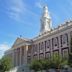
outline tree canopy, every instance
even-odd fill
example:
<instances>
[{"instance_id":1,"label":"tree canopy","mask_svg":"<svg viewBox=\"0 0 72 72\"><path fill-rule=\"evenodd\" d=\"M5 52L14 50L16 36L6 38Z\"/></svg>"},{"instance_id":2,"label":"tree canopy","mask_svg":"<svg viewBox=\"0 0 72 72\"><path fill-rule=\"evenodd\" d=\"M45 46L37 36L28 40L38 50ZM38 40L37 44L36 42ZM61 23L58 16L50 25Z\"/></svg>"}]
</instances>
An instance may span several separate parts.
<instances>
[{"instance_id":1,"label":"tree canopy","mask_svg":"<svg viewBox=\"0 0 72 72\"><path fill-rule=\"evenodd\" d=\"M0 72L4 72L10 70L12 67L12 63L11 58L7 56L3 56L0 60Z\"/></svg>"},{"instance_id":2,"label":"tree canopy","mask_svg":"<svg viewBox=\"0 0 72 72\"><path fill-rule=\"evenodd\" d=\"M41 62L38 60L33 60L30 65L30 69L31 69L35 71L41 70L42 66Z\"/></svg>"}]
</instances>

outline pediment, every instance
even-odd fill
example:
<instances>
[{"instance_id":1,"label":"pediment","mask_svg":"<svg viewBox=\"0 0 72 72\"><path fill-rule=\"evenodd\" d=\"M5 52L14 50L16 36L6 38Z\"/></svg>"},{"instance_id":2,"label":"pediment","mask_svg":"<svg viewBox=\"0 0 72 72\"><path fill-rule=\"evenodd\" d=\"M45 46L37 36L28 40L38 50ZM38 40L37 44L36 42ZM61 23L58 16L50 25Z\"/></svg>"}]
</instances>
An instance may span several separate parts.
<instances>
[{"instance_id":1,"label":"pediment","mask_svg":"<svg viewBox=\"0 0 72 72\"><path fill-rule=\"evenodd\" d=\"M20 38L17 38L14 43L12 47L13 48L15 46L20 44L21 43L25 42L26 41Z\"/></svg>"}]
</instances>

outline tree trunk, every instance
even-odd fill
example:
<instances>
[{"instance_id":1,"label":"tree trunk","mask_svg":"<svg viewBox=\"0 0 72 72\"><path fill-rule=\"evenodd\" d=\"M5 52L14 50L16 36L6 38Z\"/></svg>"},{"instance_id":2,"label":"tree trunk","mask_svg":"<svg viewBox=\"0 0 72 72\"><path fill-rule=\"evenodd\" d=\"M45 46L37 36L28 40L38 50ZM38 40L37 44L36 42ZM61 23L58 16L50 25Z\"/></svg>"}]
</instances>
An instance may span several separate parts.
<instances>
[{"instance_id":1,"label":"tree trunk","mask_svg":"<svg viewBox=\"0 0 72 72\"><path fill-rule=\"evenodd\" d=\"M46 71L47 72L49 72L48 68Z\"/></svg>"},{"instance_id":2,"label":"tree trunk","mask_svg":"<svg viewBox=\"0 0 72 72\"><path fill-rule=\"evenodd\" d=\"M60 69L56 69L56 72L60 72Z\"/></svg>"},{"instance_id":3,"label":"tree trunk","mask_svg":"<svg viewBox=\"0 0 72 72\"><path fill-rule=\"evenodd\" d=\"M42 72L42 70L40 71Z\"/></svg>"}]
</instances>

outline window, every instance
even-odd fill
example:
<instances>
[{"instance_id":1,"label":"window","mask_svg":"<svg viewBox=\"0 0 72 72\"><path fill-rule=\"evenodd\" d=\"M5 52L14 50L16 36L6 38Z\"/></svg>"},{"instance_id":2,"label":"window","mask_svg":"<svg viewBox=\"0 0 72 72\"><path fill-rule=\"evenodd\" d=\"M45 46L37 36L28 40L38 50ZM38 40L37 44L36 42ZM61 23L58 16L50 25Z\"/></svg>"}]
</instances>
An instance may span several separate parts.
<instances>
[{"instance_id":1,"label":"window","mask_svg":"<svg viewBox=\"0 0 72 72\"><path fill-rule=\"evenodd\" d=\"M33 45L33 55L35 51L35 45Z\"/></svg>"},{"instance_id":2,"label":"window","mask_svg":"<svg viewBox=\"0 0 72 72\"><path fill-rule=\"evenodd\" d=\"M39 50L40 52L40 47L41 47L39 42Z\"/></svg>"},{"instance_id":3,"label":"window","mask_svg":"<svg viewBox=\"0 0 72 72\"><path fill-rule=\"evenodd\" d=\"M36 44L34 45L33 46L33 53L37 52L37 44ZM30 50L31 52L31 47Z\"/></svg>"},{"instance_id":4,"label":"window","mask_svg":"<svg viewBox=\"0 0 72 72\"><path fill-rule=\"evenodd\" d=\"M40 49L41 50L45 49L44 48L44 43L42 41Z\"/></svg>"},{"instance_id":5,"label":"window","mask_svg":"<svg viewBox=\"0 0 72 72\"><path fill-rule=\"evenodd\" d=\"M72 30L70 33L70 37L72 37Z\"/></svg>"},{"instance_id":6,"label":"window","mask_svg":"<svg viewBox=\"0 0 72 72\"><path fill-rule=\"evenodd\" d=\"M62 55L64 59L68 59L68 49L65 49L61 52L64 52L62 54L64 55Z\"/></svg>"},{"instance_id":7,"label":"window","mask_svg":"<svg viewBox=\"0 0 72 72\"><path fill-rule=\"evenodd\" d=\"M39 58L42 59L44 58L44 54L43 53L39 55Z\"/></svg>"},{"instance_id":8,"label":"window","mask_svg":"<svg viewBox=\"0 0 72 72\"><path fill-rule=\"evenodd\" d=\"M54 38L52 38L52 47L54 50Z\"/></svg>"},{"instance_id":9,"label":"window","mask_svg":"<svg viewBox=\"0 0 72 72\"><path fill-rule=\"evenodd\" d=\"M38 47L36 43L35 48L35 52L37 52Z\"/></svg>"},{"instance_id":10,"label":"window","mask_svg":"<svg viewBox=\"0 0 72 72\"><path fill-rule=\"evenodd\" d=\"M62 40L62 44L68 44L68 34L67 33L63 35Z\"/></svg>"},{"instance_id":11,"label":"window","mask_svg":"<svg viewBox=\"0 0 72 72\"><path fill-rule=\"evenodd\" d=\"M39 49L42 50L44 49L44 43L42 42L40 43L39 44Z\"/></svg>"},{"instance_id":12,"label":"window","mask_svg":"<svg viewBox=\"0 0 72 72\"><path fill-rule=\"evenodd\" d=\"M29 55L27 58L27 62L30 63L31 61L31 57Z\"/></svg>"},{"instance_id":13,"label":"window","mask_svg":"<svg viewBox=\"0 0 72 72\"><path fill-rule=\"evenodd\" d=\"M32 57L35 59L37 59L38 58L37 54Z\"/></svg>"},{"instance_id":14,"label":"window","mask_svg":"<svg viewBox=\"0 0 72 72\"><path fill-rule=\"evenodd\" d=\"M56 38L52 38L52 47L54 50L54 47L58 47L58 37L54 37Z\"/></svg>"},{"instance_id":15,"label":"window","mask_svg":"<svg viewBox=\"0 0 72 72\"><path fill-rule=\"evenodd\" d=\"M51 40L47 40L46 42L45 40L45 51L49 50L50 48L50 44L51 46L50 41Z\"/></svg>"},{"instance_id":16,"label":"window","mask_svg":"<svg viewBox=\"0 0 72 72\"><path fill-rule=\"evenodd\" d=\"M63 35L62 42L64 44L65 44L67 40L66 35Z\"/></svg>"},{"instance_id":17,"label":"window","mask_svg":"<svg viewBox=\"0 0 72 72\"><path fill-rule=\"evenodd\" d=\"M62 48L62 35L60 35L61 46Z\"/></svg>"},{"instance_id":18,"label":"window","mask_svg":"<svg viewBox=\"0 0 72 72\"><path fill-rule=\"evenodd\" d=\"M50 59L50 53L45 53L45 58Z\"/></svg>"},{"instance_id":19,"label":"window","mask_svg":"<svg viewBox=\"0 0 72 72\"><path fill-rule=\"evenodd\" d=\"M55 37L54 40L54 46L58 46L58 37Z\"/></svg>"},{"instance_id":20,"label":"window","mask_svg":"<svg viewBox=\"0 0 72 72\"><path fill-rule=\"evenodd\" d=\"M54 51L54 55L53 53L54 57L58 57L59 53L59 51Z\"/></svg>"},{"instance_id":21,"label":"window","mask_svg":"<svg viewBox=\"0 0 72 72\"><path fill-rule=\"evenodd\" d=\"M45 49L46 51L46 47L47 41L45 41Z\"/></svg>"},{"instance_id":22,"label":"window","mask_svg":"<svg viewBox=\"0 0 72 72\"><path fill-rule=\"evenodd\" d=\"M47 43L47 48L50 48L50 40L48 40Z\"/></svg>"}]
</instances>

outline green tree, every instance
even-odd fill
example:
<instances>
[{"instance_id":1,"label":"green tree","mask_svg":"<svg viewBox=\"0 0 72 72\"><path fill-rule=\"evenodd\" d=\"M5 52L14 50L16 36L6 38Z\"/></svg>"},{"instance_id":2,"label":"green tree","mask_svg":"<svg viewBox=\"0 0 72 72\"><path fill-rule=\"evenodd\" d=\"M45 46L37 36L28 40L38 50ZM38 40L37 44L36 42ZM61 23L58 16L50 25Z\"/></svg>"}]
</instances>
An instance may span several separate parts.
<instances>
[{"instance_id":1,"label":"green tree","mask_svg":"<svg viewBox=\"0 0 72 72\"><path fill-rule=\"evenodd\" d=\"M6 56L2 57L2 59L0 61L0 72L4 72L9 70L13 67L12 66L11 58L10 58Z\"/></svg>"},{"instance_id":2,"label":"green tree","mask_svg":"<svg viewBox=\"0 0 72 72\"><path fill-rule=\"evenodd\" d=\"M0 72L2 72L3 67L1 63L1 58L0 60Z\"/></svg>"},{"instance_id":3,"label":"green tree","mask_svg":"<svg viewBox=\"0 0 72 72\"><path fill-rule=\"evenodd\" d=\"M56 55L52 56L50 64L51 68L56 69L57 72L60 72L60 69L63 68L64 65L67 65L68 61L63 59L60 55Z\"/></svg>"},{"instance_id":4,"label":"green tree","mask_svg":"<svg viewBox=\"0 0 72 72\"><path fill-rule=\"evenodd\" d=\"M48 72L48 71L50 68L50 60L46 59L42 59L44 60L40 60L41 66L42 66L42 70L46 70L46 72Z\"/></svg>"},{"instance_id":5,"label":"green tree","mask_svg":"<svg viewBox=\"0 0 72 72\"><path fill-rule=\"evenodd\" d=\"M72 54L72 38L71 36L70 45L70 51Z\"/></svg>"},{"instance_id":6,"label":"green tree","mask_svg":"<svg viewBox=\"0 0 72 72\"><path fill-rule=\"evenodd\" d=\"M61 61L62 60L59 55L54 54L52 57L51 61L51 65L52 64L54 65L52 67L57 69L58 68L60 67Z\"/></svg>"},{"instance_id":7,"label":"green tree","mask_svg":"<svg viewBox=\"0 0 72 72\"><path fill-rule=\"evenodd\" d=\"M72 53L69 53L69 57L68 62L69 66L72 67Z\"/></svg>"},{"instance_id":8,"label":"green tree","mask_svg":"<svg viewBox=\"0 0 72 72\"><path fill-rule=\"evenodd\" d=\"M33 60L30 65L30 69L36 71L34 72L41 70L42 68L42 66L40 60Z\"/></svg>"},{"instance_id":9,"label":"green tree","mask_svg":"<svg viewBox=\"0 0 72 72\"><path fill-rule=\"evenodd\" d=\"M70 51L69 56L68 63L72 68L72 38L71 36L70 47Z\"/></svg>"}]
</instances>

